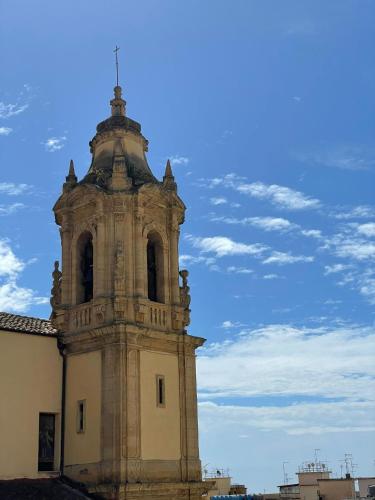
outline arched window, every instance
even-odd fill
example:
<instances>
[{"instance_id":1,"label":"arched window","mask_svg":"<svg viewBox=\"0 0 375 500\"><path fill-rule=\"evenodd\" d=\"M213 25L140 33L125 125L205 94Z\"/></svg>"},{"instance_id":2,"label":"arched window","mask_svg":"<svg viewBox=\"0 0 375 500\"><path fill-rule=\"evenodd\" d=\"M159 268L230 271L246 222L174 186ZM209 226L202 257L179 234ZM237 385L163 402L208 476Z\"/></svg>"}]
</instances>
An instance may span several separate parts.
<instances>
[{"instance_id":1,"label":"arched window","mask_svg":"<svg viewBox=\"0 0 375 500\"><path fill-rule=\"evenodd\" d=\"M91 301L93 297L93 278L94 280L93 271L93 261L94 257L93 252L92 235L89 233L83 233L78 240L78 270L77 277L78 275L77 290L77 303L83 303Z\"/></svg>"},{"instance_id":2,"label":"arched window","mask_svg":"<svg viewBox=\"0 0 375 500\"><path fill-rule=\"evenodd\" d=\"M163 250L162 241L159 235L153 232L148 235L147 248L147 275L148 297L149 300L164 303L164 271Z\"/></svg>"}]
</instances>

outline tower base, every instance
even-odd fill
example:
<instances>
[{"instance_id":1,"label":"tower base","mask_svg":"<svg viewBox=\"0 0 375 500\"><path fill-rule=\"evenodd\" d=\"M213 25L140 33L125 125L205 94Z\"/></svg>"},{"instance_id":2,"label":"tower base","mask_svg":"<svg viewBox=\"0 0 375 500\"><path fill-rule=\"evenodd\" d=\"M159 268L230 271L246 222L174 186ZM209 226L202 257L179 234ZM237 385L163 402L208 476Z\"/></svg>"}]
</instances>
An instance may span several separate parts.
<instances>
[{"instance_id":1,"label":"tower base","mask_svg":"<svg viewBox=\"0 0 375 500\"><path fill-rule=\"evenodd\" d=\"M167 500L200 500L203 494L207 492L214 483L209 482L197 481L198 482L150 483L132 483L115 485L111 484L102 484L89 488L89 492L101 496L107 500Z\"/></svg>"}]
</instances>

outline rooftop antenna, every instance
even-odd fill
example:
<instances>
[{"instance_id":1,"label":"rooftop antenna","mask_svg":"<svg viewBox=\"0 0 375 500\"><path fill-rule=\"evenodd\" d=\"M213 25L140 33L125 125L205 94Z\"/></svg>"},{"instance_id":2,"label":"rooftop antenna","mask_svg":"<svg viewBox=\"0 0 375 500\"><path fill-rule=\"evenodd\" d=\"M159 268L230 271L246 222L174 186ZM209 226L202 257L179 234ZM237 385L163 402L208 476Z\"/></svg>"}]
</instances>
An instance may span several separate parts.
<instances>
[{"instance_id":1,"label":"rooftop antenna","mask_svg":"<svg viewBox=\"0 0 375 500\"><path fill-rule=\"evenodd\" d=\"M285 465L289 463L288 461L284 461L283 464L283 481L285 485L289 483L288 482L289 478L286 470Z\"/></svg>"},{"instance_id":2,"label":"rooftop antenna","mask_svg":"<svg viewBox=\"0 0 375 500\"><path fill-rule=\"evenodd\" d=\"M115 53L116 67L116 86L119 86L119 81L118 58L118 52L120 49L116 44L116 47L113 52Z\"/></svg>"}]
</instances>

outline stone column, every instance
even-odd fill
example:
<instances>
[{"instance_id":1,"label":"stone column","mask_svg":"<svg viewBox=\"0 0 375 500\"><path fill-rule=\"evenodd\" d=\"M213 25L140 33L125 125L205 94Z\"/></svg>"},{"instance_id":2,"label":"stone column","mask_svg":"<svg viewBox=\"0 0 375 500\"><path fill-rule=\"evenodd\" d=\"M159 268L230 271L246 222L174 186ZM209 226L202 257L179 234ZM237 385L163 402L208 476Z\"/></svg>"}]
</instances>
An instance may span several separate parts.
<instances>
[{"instance_id":1,"label":"stone column","mask_svg":"<svg viewBox=\"0 0 375 500\"><path fill-rule=\"evenodd\" d=\"M123 434L123 455L127 461L127 470L126 477L127 481L134 483L141 480L141 439L140 426L141 426L140 417L140 353L138 348L134 345L129 345L127 351L127 365L126 402L126 429Z\"/></svg>"},{"instance_id":2,"label":"stone column","mask_svg":"<svg viewBox=\"0 0 375 500\"><path fill-rule=\"evenodd\" d=\"M102 365L101 412L101 441L102 463L102 482L110 482L115 483L120 481L121 443L121 389L123 381L121 374L122 361L122 357L121 353L123 348L120 342L105 344L102 348Z\"/></svg>"},{"instance_id":3,"label":"stone column","mask_svg":"<svg viewBox=\"0 0 375 500\"><path fill-rule=\"evenodd\" d=\"M70 224L65 221L60 230L62 250L62 261L61 265L62 273L62 305L67 304L72 304L73 299L72 288L72 281L75 277L76 274L72 268L72 251L71 247L72 239L72 232Z\"/></svg>"},{"instance_id":4,"label":"stone column","mask_svg":"<svg viewBox=\"0 0 375 500\"><path fill-rule=\"evenodd\" d=\"M106 244L106 227L104 223L104 216L100 216L97 223L96 240L94 259L95 270L94 281L94 296L97 297L103 296L106 292L106 283L105 262L106 258L105 254Z\"/></svg>"},{"instance_id":5,"label":"stone column","mask_svg":"<svg viewBox=\"0 0 375 500\"><path fill-rule=\"evenodd\" d=\"M134 239L135 257L135 295L139 297L146 297L145 281L146 283L145 276L146 268L145 270L146 244L142 234L143 226L142 228L143 218L141 213L137 212L135 215Z\"/></svg>"},{"instance_id":6,"label":"stone column","mask_svg":"<svg viewBox=\"0 0 375 500\"><path fill-rule=\"evenodd\" d=\"M176 222L177 226L173 225L170 232L170 240L169 244L170 250L170 296L171 294L170 300L173 305L180 305L179 273L178 251L179 231L178 225Z\"/></svg>"},{"instance_id":7,"label":"stone column","mask_svg":"<svg viewBox=\"0 0 375 500\"><path fill-rule=\"evenodd\" d=\"M187 466L187 480L192 481L201 480L201 472L199 456L198 437L198 426L197 403L196 371L195 352L194 346L185 344L185 394L186 416L186 444Z\"/></svg>"}]
</instances>

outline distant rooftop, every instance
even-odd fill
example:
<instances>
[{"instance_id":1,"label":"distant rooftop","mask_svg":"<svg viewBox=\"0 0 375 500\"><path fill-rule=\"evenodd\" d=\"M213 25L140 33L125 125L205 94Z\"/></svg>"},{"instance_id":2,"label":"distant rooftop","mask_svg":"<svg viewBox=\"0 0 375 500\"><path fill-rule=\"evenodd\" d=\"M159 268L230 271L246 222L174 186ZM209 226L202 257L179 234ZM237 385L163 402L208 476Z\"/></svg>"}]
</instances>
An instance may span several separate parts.
<instances>
[{"instance_id":1,"label":"distant rooftop","mask_svg":"<svg viewBox=\"0 0 375 500\"><path fill-rule=\"evenodd\" d=\"M10 331L15 332L38 335L49 336L57 336L57 330L54 328L49 320L32 317L17 315L4 312L0 312L0 330Z\"/></svg>"}]
</instances>

